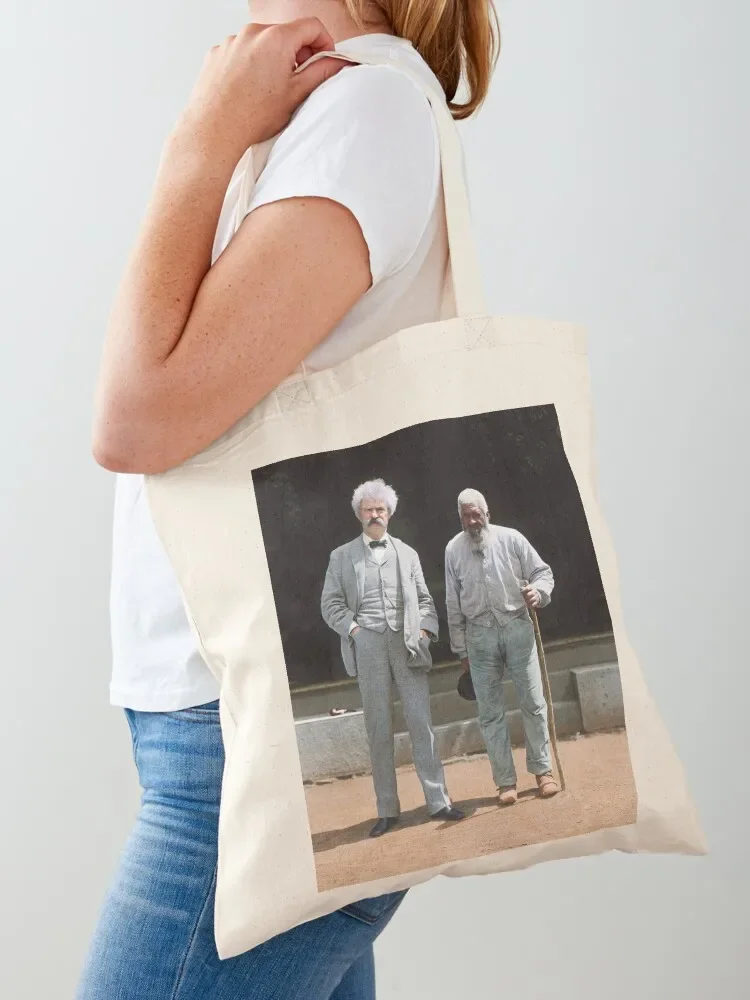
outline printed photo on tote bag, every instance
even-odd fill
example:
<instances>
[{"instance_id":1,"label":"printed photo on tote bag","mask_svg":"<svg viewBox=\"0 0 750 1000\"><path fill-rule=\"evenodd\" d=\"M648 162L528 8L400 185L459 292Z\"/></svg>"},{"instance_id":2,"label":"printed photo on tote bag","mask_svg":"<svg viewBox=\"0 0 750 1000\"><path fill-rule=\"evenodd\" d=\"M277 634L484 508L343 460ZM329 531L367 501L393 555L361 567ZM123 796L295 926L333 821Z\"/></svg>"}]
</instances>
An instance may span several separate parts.
<instances>
[{"instance_id":1,"label":"printed photo on tote bag","mask_svg":"<svg viewBox=\"0 0 750 1000\"><path fill-rule=\"evenodd\" d=\"M547 404L416 424L361 446L283 461L255 471L252 476L292 699L319 887L323 890L414 871L510 848L633 823L636 817L636 791L629 754L620 677L610 615L582 503L565 453L554 407ZM394 820L381 843L371 843L374 816ZM440 821L442 810L453 803L466 813L465 821ZM470 664L465 693L458 690L462 659ZM528 608L524 595L527 583L540 606ZM499 810L498 787L506 804L517 808Z\"/></svg>"},{"instance_id":2,"label":"printed photo on tote bag","mask_svg":"<svg viewBox=\"0 0 750 1000\"><path fill-rule=\"evenodd\" d=\"M444 319L397 332L332 369L308 373L304 365L212 446L174 470L146 479L153 521L175 570L202 656L221 683L220 710L226 757L220 817L215 932L220 957L236 955L291 927L363 899L415 885L436 875L460 876L518 869L543 861L615 850L704 853L705 846L682 769L647 689L622 622L615 555L596 500L588 369L584 331L572 324L487 315L471 233L460 142L443 94L432 91L394 59L430 101L439 131L450 258ZM235 203L224 203L239 225L268 148L248 152L236 170ZM350 61L388 63L389 59L346 56Z\"/></svg>"}]
</instances>

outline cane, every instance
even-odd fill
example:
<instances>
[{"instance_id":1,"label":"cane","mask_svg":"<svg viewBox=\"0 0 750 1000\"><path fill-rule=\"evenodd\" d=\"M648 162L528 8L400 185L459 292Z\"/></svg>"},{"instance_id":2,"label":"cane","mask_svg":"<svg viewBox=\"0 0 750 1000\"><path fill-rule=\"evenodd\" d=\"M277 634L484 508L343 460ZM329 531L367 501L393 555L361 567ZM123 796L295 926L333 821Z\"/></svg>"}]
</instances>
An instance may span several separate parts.
<instances>
[{"instance_id":1,"label":"cane","mask_svg":"<svg viewBox=\"0 0 750 1000\"><path fill-rule=\"evenodd\" d=\"M551 689L536 608L529 607L529 611L533 624L536 644L541 671L544 692L548 710L548 724L550 737L560 782L561 791L566 790L566 780L559 753L554 715L554 709ZM521 581L522 588L528 586L527 582Z\"/></svg>"}]
</instances>

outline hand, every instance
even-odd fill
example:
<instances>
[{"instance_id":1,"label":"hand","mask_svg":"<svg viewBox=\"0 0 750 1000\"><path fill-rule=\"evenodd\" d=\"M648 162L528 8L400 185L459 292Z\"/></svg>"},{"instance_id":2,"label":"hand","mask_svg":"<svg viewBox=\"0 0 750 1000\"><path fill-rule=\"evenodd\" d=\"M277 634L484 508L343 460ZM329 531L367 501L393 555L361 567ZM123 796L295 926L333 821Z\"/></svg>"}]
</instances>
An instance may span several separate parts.
<instances>
[{"instance_id":1,"label":"hand","mask_svg":"<svg viewBox=\"0 0 750 1000\"><path fill-rule=\"evenodd\" d=\"M361 632L361 626L357 626L351 631L350 635L352 636L356 635L360 630Z\"/></svg>"},{"instance_id":2,"label":"hand","mask_svg":"<svg viewBox=\"0 0 750 1000\"><path fill-rule=\"evenodd\" d=\"M539 608L541 605L541 593L529 584L521 589L521 592L528 608L533 609Z\"/></svg>"},{"instance_id":3,"label":"hand","mask_svg":"<svg viewBox=\"0 0 750 1000\"><path fill-rule=\"evenodd\" d=\"M321 59L302 72L295 75L295 69L315 53L334 50L334 42L320 21L312 17L275 25L248 24L209 51L190 98L170 138L182 151L186 148L214 160L225 159L236 164L247 148L275 135L286 126L292 114L314 89L346 65L339 59Z\"/></svg>"},{"instance_id":4,"label":"hand","mask_svg":"<svg viewBox=\"0 0 750 1000\"><path fill-rule=\"evenodd\" d=\"M420 638L425 639L426 639L430 638L429 634L426 630L422 629L420 631Z\"/></svg>"},{"instance_id":5,"label":"hand","mask_svg":"<svg viewBox=\"0 0 750 1000\"><path fill-rule=\"evenodd\" d=\"M465 673L470 671L470 665L468 657L463 657L460 661L462 669Z\"/></svg>"}]
</instances>

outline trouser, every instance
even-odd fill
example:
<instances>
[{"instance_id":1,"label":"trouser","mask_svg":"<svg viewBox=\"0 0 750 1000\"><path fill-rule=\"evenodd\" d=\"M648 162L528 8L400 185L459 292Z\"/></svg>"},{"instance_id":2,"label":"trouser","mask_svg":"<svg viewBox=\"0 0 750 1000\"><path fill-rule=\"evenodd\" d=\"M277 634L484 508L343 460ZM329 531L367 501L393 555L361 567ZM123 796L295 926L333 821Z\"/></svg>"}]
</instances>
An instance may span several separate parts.
<instances>
[{"instance_id":1,"label":"trouser","mask_svg":"<svg viewBox=\"0 0 750 1000\"><path fill-rule=\"evenodd\" d=\"M490 761L495 782L499 788L516 784L516 775L506 717L503 688L506 670L512 681L519 700L526 745L527 768L531 774L540 775L551 772L550 748L547 712L533 624L527 616L520 616L501 626L496 622L489 626L467 623L467 650L473 684L477 698L479 723Z\"/></svg>"},{"instance_id":2,"label":"trouser","mask_svg":"<svg viewBox=\"0 0 750 1000\"><path fill-rule=\"evenodd\" d=\"M141 809L95 931L76 999L80 1000L375 1000L373 942L389 921L404 896L403 892L366 900L300 926L232 959L220 960L216 951L213 922L220 791L224 758L217 701L204 706L168 713L126 712L132 733L135 758L143 791Z\"/></svg>"},{"instance_id":3,"label":"trouser","mask_svg":"<svg viewBox=\"0 0 750 1000\"><path fill-rule=\"evenodd\" d=\"M398 817L400 810L396 774L393 717L393 682L398 690L408 731L411 738L415 768L421 783L429 813L435 814L450 804L431 719L429 683L426 669L409 667L403 629L395 632L388 628L382 633L362 627L354 636L359 688L361 693L379 817Z\"/></svg>"}]
</instances>

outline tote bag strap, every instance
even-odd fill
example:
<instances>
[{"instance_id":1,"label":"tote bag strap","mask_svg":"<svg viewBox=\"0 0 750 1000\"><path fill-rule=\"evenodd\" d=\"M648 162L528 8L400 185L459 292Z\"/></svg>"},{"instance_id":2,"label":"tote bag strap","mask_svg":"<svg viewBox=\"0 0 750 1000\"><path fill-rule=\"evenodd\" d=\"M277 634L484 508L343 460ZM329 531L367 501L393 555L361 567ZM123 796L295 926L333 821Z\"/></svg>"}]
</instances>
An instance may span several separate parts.
<instances>
[{"instance_id":1,"label":"tote bag strap","mask_svg":"<svg viewBox=\"0 0 750 1000\"><path fill-rule=\"evenodd\" d=\"M450 278L457 317L463 318L486 317L487 313L475 244L473 238L468 194L464 176L462 148L457 128L442 91L429 85L420 76L384 54L359 54L355 57L341 52L318 53L298 67L296 72L300 72L316 60L324 58L336 58L353 64L380 65L390 66L407 76L425 96L431 107L437 127L441 161L442 183L449 253ZM238 165L240 176L240 190L234 214L233 228L235 233L245 217L259 171L253 164L253 148L246 153ZM304 360L283 382L297 385L308 373Z\"/></svg>"},{"instance_id":2,"label":"tote bag strap","mask_svg":"<svg viewBox=\"0 0 750 1000\"><path fill-rule=\"evenodd\" d=\"M467 189L464 177L462 147L457 128L442 91L431 87L419 75L384 55L359 54L355 57L339 52L327 52L314 55L296 70L301 71L318 59L335 57L354 64L381 65L391 66L408 77L422 92L429 102L437 125L440 149L443 191L450 258L450 268L457 315L461 317L483 317L487 314L476 250L472 232L470 209Z\"/></svg>"}]
</instances>

